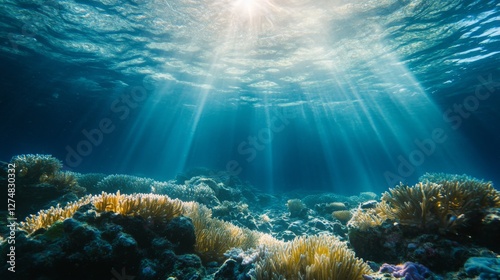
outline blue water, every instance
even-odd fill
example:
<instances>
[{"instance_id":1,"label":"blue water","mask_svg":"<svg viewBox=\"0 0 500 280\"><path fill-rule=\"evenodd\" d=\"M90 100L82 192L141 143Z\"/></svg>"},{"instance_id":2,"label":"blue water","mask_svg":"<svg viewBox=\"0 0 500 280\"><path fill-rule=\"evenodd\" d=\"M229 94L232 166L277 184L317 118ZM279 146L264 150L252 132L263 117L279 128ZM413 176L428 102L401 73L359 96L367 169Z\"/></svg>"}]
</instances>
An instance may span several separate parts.
<instances>
[{"instance_id":1,"label":"blue water","mask_svg":"<svg viewBox=\"0 0 500 280\"><path fill-rule=\"evenodd\" d=\"M237 175L259 188L270 191L321 190L349 194L365 191L381 192L401 181L413 184L425 172L464 173L500 184L500 110L500 7L497 1L270 1L170 1L148 0L126 1L103 0L85 1L24 1L5 0L0 13L0 63L1 160L7 161L14 155L29 153L51 154L62 160L66 169L81 172L123 173L168 180L192 168L204 167Z\"/></svg>"}]
</instances>

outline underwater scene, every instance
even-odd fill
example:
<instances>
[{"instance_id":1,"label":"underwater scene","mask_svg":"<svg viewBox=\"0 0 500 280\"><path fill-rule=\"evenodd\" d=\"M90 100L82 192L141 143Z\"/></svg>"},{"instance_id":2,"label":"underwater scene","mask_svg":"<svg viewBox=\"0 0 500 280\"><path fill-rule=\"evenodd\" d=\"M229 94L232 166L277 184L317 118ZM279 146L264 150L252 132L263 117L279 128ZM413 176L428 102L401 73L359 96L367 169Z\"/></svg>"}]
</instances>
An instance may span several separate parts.
<instances>
[{"instance_id":1,"label":"underwater scene","mask_svg":"<svg viewBox=\"0 0 500 280\"><path fill-rule=\"evenodd\" d=\"M221 280L385 280L463 279L500 280L500 5L498 1L435 0L176 0L0 0L0 136L0 279Z\"/></svg>"}]
</instances>

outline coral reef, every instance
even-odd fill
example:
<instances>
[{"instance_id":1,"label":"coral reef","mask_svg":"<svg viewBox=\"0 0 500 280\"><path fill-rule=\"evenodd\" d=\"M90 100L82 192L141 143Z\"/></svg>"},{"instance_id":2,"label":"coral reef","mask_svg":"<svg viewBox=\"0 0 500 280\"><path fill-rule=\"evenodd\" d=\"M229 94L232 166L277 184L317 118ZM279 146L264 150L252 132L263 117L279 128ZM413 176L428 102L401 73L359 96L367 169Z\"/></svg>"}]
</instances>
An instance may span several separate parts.
<instances>
[{"instance_id":1,"label":"coral reef","mask_svg":"<svg viewBox=\"0 0 500 280\"><path fill-rule=\"evenodd\" d=\"M91 203L79 208L72 217L60 222L55 223L46 231L39 231L30 237L26 236L22 231L16 233L16 249L23 253L18 255L18 262L24 265L18 267L16 274L17 279L110 279L124 271L131 277L142 279L165 279L170 276L180 279L199 279L206 273L200 259L189 250L194 244L194 229L189 219L177 220L162 220L154 223L139 216L129 216L108 212L100 213ZM0 274L1 279L10 279L7 270L3 268ZM2 255L7 250L8 246L2 246ZM182 248L179 254L175 251Z\"/></svg>"},{"instance_id":2,"label":"coral reef","mask_svg":"<svg viewBox=\"0 0 500 280\"><path fill-rule=\"evenodd\" d=\"M358 196L345 196L328 193L309 195L293 192L274 195L262 193L233 176L200 169L166 182L126 175L84 174L60 171L51 156L19 156L20 162L28 166L20 195L25 194L33 208L46 205L35 215L29 215L15 232L19 264L17 276L23 279L66 279L76 275L82 279L118 278L124 275L139 279L249 280L254 279L373 279L498 279L498 259L500 228L500 196L490 183L464 175L427 174L414 186L399 185L383 194L379 202L375 193L363 193ZM0 239L1 259L4 264L9 248L4 230ZM54 164L55 168L42 169L44 164ZM7 279L4 268L0 273L0 278ZM80 187L86 188L88 194L84 196ZM30 170L40 175L30 177Z\"/></svg>"},{"instance_id":3,"label":"coral reef","mask_svg":"<svg viewBox=\"0 0 500 280\"><path fill-rule=\"evenodd\" d=\"M480 255L482 250L480 245L486 245L490 249L496 249L494 239L482 230L489 226L488 230L499 233L494 230L497 224L489 211L498 205L500 198L499 192L493 188L491 182L486 182L464 176L460 176L454 181L447 181L436 178L457 178L451 175L447 176L439 175L431 178L438 183L431 182L429 173L425 182L419 183L412 187L401 185L384 193L380 202L373 208L363 209L359 207L348 224L349 228L349 240L359 257L381 262L391 262L414 261L419 262L436 271L452 270L461 267L467 258ZM482 239L488 235L487 242Z\"/></svg>"},{"instance_id":4,"label":"coral reef","mask_svg":"<svg viewBox=\"0 0 500 280\"><path fill-rule=\"evenodd\" d=\"M74 193L78 196L81 196L85 194L86 190L84 187L80 186L75 176L70 172L59 172L49 175L44 174L40 178L40 183L45 183L55 187L56 191L69 192Z\"/></svg>"},{"instance_id":5,"label":"coral reef","mask_svg":"<svg viewBox=\"0 0 500 280\"><path fill-rule=\"evenodd\" d=\"M480 182L484 182L484 181L465 174L459 175L459 174L437 173L430 173L428 172L418 178L419 182L428 182L435 183L439 184L445 182L457 182L462 183L472 181Z\"/></svg>"},{"instance_id":6,"label":"coral reef","mask_svg":"<svg viewBox=\"0 0 500 280\"><path fill-rule=\"evenodd\" d=\"M94 196L92 202L98 211L104 212L105 211L109 211L125 215L135 215L156 220L163 219L168 221L183 214L184 211L182 201L176 199L172 200L167 196L151 194L143 194L121 195L119 191L115 194L108 194L103 192L100 196Z\"/></svg>"},{"instance_id":7,"label":"coral reef","mask_svg":"<svg viewBox=\"0 0 500 280\"><path fill-rule=\"evenodd\" d=\"M362 209L364 208L360 207L353 213L352 217L348 223L349 228L353 229L357 231L361 231L363 232L368 230L372 228L379 227L387 220L388 212L390 213L390 209L385 202L381 202L374 208Z\"/></svg>"}]
</instances>

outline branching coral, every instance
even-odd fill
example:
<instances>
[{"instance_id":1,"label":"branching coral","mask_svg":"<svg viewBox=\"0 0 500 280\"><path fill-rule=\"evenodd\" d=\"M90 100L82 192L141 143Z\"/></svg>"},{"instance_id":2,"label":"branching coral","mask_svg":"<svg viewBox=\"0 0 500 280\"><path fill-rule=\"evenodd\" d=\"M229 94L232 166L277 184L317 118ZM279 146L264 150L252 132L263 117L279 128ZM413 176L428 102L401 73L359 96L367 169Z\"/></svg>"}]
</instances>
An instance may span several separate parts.
<instances>
[{"instance_id":1,"label":"branching coral","mask_svg":"<svg viewBox=\"0 0 500 280\"><path fill-rule=\"evenodd\" d=\"M440 192L439 196L436 200L436 215L439 220L439 224L440 228L455 228L460 226L472 218L483 214L489 207L500 207L500 192L494 189L491 182L474 181L461 182L455 181L448 181L441 184Z\"/></svg>"},{"instance_id":2,"label":"branching coral","mask_svg":"<svg viewBox=\"0 0 500 280\"><path fill-rule=\"evenodd\" d=\"M110 211L125 215L141 216L145 218L160 219L170 220L183 214L184 209L181 201L177 199L173 200L167 196L151 194L144 194L122 195L118 192L115 194L108 194L103 192L100 196L93 196L93 204L99 212Z\"/></svg>"},{"instance_id":3,"label":"branching coral","mask_svg":"<svg viewBox=\"0 0 500 280\"><path fill-rule=\"evenodd\" d=\"M154 182L153 179L144 178L135 176L127 175L120 175L116 174L107 176L100 181L97 185L97 189L100 191L109 192L115 192L119 190L124 193L150 193L152 189L151 188Z\"/></svg>"},{"instance_id":4,"label":"branching coral","mask_svg":"<svg viewBox=\"0 0 500 280\"><path fill-rule=\"evenodd\" d=\"M25 222L21 222L20 228L30 233L42 228L48 228L57 221L63 220L70 217L82 206L86 204L91 203L95 206L98 212L110 211L125 215L139 215L145 218L160 219L164 219L169 220L183 214L184 209L181 201L171 199L166 196L147 194L121 195L119 192L115 194L101 193L103 194L93 196L87 195L75 202L70 203L64 207L52 207L47 210L40 210L37 215L32 215L26 218Z\"/></svg>"},{"instance_id":5,"label":"branching coral","mask_svg":"<svg viewBox=\"0 0 500 280\"><path fill-rule=\"evenodd\" d=\"M362 260L355 257L354 252L348 249L345 243L339 241L336 237L330 236L313 236L309 237L299 237L288 243L283 247L275 247L270 250L267 257L259 261L256 265L254 278L258 280L263 279L285 279L290 280L301 279L317 279L332 280L336 279L349 280L356 280L363 279L363 275L371 272L370 268Z\"/></svg>"},{"instance_id":6,"label":"branching coral","mask_svg":"<svg viewBox=\"0 0 500 280\"><path fill-rule=\"evenodd\" d=\"M22 180L29 184L39 183L41 176L52 176L58 172L62 168L62 164L59 160L54 157L50 155L30 154L21 155L15 156L11 159L11 164L15 164L16 174L17 178Z\"/></svg>"},{"instance_id":7,"label":"branching coral","mask_svg":"<svg viewBox=\"0 0 500 280\"><path fill-rule=\"evenodd\" d=\"M73 172L61 172L62 164L59 160L50 155L28 154L25 155L19 155L12 158L11 162L15 167L18 182L25 185L36 185L42 183L49 184L55 187L57 191L72 192L78 195L83 195L87 190L79 185Z\"/></svg>"},{"instance_id":8,"label":"branching coral","mask_svg":"<svg viewBox=\"0 0 500 280\"><path fill-rule=\"evenodd\" d=\"M205 204L211 206L217 205L220 203L216 196L214 191L208 186L204 184L199 184L195 186L179 185L168 182L154 182L152 186L152 192L160 194L165 194L172 198L176 198L180 199L184 201L194 201Z\"/></svg>"},{"instance_id":9,"label":"branching coral","mask_svg":"<svg viewBox=\"0 0 500 280\"><path fill-rule=\"evenodd\" d=\"M459 182L463 183L465 182L472 181L483 182L483 181L468 175L464 174L460 175L456 174L438 173L426 173L419 178L419 182L430 182L439 184L445 182Z\"/></svg>"},{"instance_id":10,"label":"branching coral","mask_svg":"<svg viewBox=\"0 0 500 280\"><path fill-rule=\"evenodd\" d=\"M123 195L118 192L114 194L104 193L100 195L86 196L75 202L69 204L64 207L53 207L47 210L39 211L37 215L32 215L22 222L20 228L30 233L42 228L47 228L56 222L71 217L82 205L92 203L98 212L110 211L124 215L141 216L145 218L170 220L181 215L186 215L191 219L195 228L196 240L195 250L204 262L215 261L222 261L226 251L234 247L245 249L255 247L259 244L282 244L271 237L245 228L241 228L229 223L211 217L211 210L206 207L195 202L183 202L177 199L171 199L166 195L146 194Z\"/></svg>"},{"instance_id":11,"label":"branching coral","mask_svg":"<svg viewBox=\"0 0 500 280\"><path fill-rule=\"evenodd\" d=\"M439 195L440 186L433 183L420 183L412 187L401 185L383 194L382 200L390 206L396 220L402 224L413 225L419 226L423 228L427 227L434 217L433 214L436 199Z\"/></svg>"},{"instance_id":12,"label":"branching coral","mask_svg":"<svg viewBox=\"0 0 500 280\"><path fill-rule=\"evenodd\" d=\"M500 206L500 193L494 189L491 183L477 180L458 180L456 181L442 181L438 184L428 181L424 183L420 183L412 187L401 185L383 194L382 201L386 203L390 208L389 218L405 225L415 226L433 231L437 230L441 232L454 231L471 219L481 215L487 208Z\"/></svg>"},{"instance_id":13,"label":"branching coral","mask_svg":"<svg viewBox=\"0 0 500 280\"><path fill-rule=\"evenodd\" d=\"M104 179L107 175L102 173L90 173L82 174L75 172L65 172L71 174L76 178L76 179L79 185L84 188L90 193L100 193L103 191L96 188L99 182Z\"/></svg>"},{"instance_id":14,"label":"branching coral","mask_svg":"<svg viewBox=\"0 0 500 280\"><path fill-rule=\"evenodd\" d=\"M245 250L256 246L261 236L258 232L243 228L238 227L230 223L216 219L211 217L211 210L201 204L191 203L185 205L186 216L192 219L195 230L196 239L195 250L196 252L204 262L217 261L222 261L224 258L224 253L228 250L235 247L241 248Z\"/></svg>"},{"instance_id":15,"label":"branching coral","mask_svg":"<svg viewBox=\"0 0 500 280\"><path fill-rule=\"evenodd\" d=\"M82 206L86 204L91 203L93 197L88 195L81 198L77 201L69 203L64 207L62 208L58 206L45 210L40 210L37 215L31 215L25 219L25 221L20 223L20 229L24 230L30 234L41 228L48 228L55 223L62 220L72 217L75 212Z\"/></svg>"},{"instance_id":16,"label":"branching coral","mask_svg":"<svg viewBox=\"0 0 500 280\"><path fill-rule=\"evenodd\" d=\"M364 210L359 208L353 213L352 217L346 225L351 228L355 228L361 231L365 231L373 227L377 227L381 225L388 219L388 215L386 214L388 211L387 204L383 203L378 204L383 204L383 206L377 206L377 208Z\"/></svg>"}]
</instances>

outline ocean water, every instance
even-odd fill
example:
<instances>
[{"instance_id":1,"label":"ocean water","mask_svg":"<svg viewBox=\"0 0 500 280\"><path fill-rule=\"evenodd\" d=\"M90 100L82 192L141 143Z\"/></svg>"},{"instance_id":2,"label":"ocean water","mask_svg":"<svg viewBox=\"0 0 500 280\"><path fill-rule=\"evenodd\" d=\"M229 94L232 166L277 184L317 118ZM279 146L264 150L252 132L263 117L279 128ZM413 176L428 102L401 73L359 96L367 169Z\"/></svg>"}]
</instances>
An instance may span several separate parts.
<instances>
[{"instance_id":1,"label":"ocean water","mask_svg":"<svg viewBox=\"0 0 500 280\"><path fill-rule=\"evenodd\" d=\"M500 7L497 1L395 1L216 0L212 1L109 0L67 1L46 0L2 0L0 16L0 109L1 115L0 159L6 161L18 154L50 154L62 161L66 170L84 173L126 174L168 180L193 168L202 167L230 173L267 192L299 190L332 192L349 195L365 191L381 192L401 182L412 184L425 172L463 173L500 184L500 96Z\"/></svg>"},{"instance_id":2,"label":"ocean water","mask_svg":"<svg viewBox=\"0 0 500 280\"><path fill-rule=\"evenodd\" d=\"M341 0L0 0L0 182L3 202L0 211L0 279L111 279L242 280L297 279L318 280L401 279L500 279L500 129L500 1Z\"/></svg>"}]
</instances>

